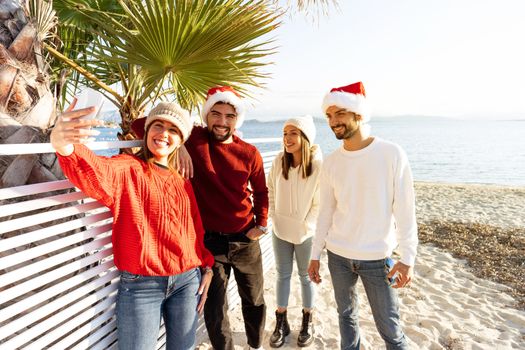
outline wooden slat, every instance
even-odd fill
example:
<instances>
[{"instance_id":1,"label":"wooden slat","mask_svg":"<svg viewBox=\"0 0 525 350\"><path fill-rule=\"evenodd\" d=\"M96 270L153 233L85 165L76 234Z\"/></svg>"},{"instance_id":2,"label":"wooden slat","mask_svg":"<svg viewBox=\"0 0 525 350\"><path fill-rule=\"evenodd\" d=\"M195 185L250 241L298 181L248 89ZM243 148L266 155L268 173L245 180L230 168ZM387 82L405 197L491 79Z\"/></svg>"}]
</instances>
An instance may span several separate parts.
<instances>
[{"instance_id":1,"label":"wooden slat","mask_svg":"<svg viewBox=\"0 0 525 350\"><path fill-rule=\"evenodd\" d=\"M0 217L18 214L34 210L51 207L57 205L63 204L80 200L90 198L82 192L72 192L70 193L62 194L54 196L10 204L7 204L0 207Z\"/></svg>"},{"instance_id":2,"label":"wooden slat","mask_svg":"<svg viewBox=\"0 0 525 350\"><path fill-rule=\"evenodd\" d=\"M15 286L0 292L0 304L16 298L32 290L39 288L48 284L55 279L61 278L80 269L91 265L102 259L106 258L112 254L112 248L108 248L99 251L95 254L87 256L83 258L60 267L51 271L19 284ZM98 241L95 243L99 244L102 242ZM110 241L106 237L106 242Z\"/></svg>"},{"instance_id":3,"label":"wooden slat","mask_svg":"<svg viewBox=\"0 0 525 350\"><path fill-rule=\"evenodd\" d=\"M18 334L4 343L7 349L14 349L39 336L44 334L52 328L64 322L74 315L87 308L89 308L100 299L98 293L90 293L96 288L103 287L100 291L101 295L106 296L117 288L111 284L105 287L103 286L111 281L113 274L108 273L101 276L99 279L84 285L50 303L36 309L30 314L17 318L6 326L0 329L0 339L6 336L4 335L18 331ZM101 270L101 268L108 268L102 264L101 267L93 269ZM38 319L38 323L34 324Z\"/></svg>"},{"instance_id":4,"label":"wooden slat","mask_svg":"<svg viewBox=\"0 0 525 350\"><path fill-rule=\"evenodd\" d=\"M117 340L116 321L112 321L109 325L107 325L100 330L96 332L88 338L88 344L93 346L89 347L92 350L117 350ZM87 349L88 347L81 346L82 343L76 346L80 349ZM97 343L94 341L98 341Z\"/></svg>"},{"instance_id":5,"label":"wooden slat","mask_svg":"<svg viewBox=\"0 0 525 350\"><path fill-rule=\"evenodd\" d=\"M0 252L5 251L17 247L25 245L60 234L99 222L103 223L112 218L112 216L108 209L106 211L59 224L12 237L5 239L3 239L0 245Z\"/></svg>"},{"instance_id":6,"label":"wooden slat","mask_svg":"<svg viewBox=\"0 0 525 350\"><path fill-rule=\"evenodd\" d=\"M16 331L49 314L48 312L54 311L64 306L89 292L93 289L107 282L103 280L106 277L102 277L94 281L80 287L78 285L95 276L103 273L107 270L113 267L113 261L108 261L89 269L28 297L16 303L2 309L0 316L0 323L18 314L25 309L33 307L45 302L66 290L76 287L76 289L54 301L46 304L33 311L30 315L23 316L10 323L10 327L19 327L14 329Z\"/></svg>"},{"instance_id":7,"label":"wooden slat","mask_svg":"<svg viewBox=\"0 0 525 350\"><path fill-rule=\"evenodd\" d=\"M3 344L8 349L13 349L20 346L42 334L46 334L48 330L60 324L82 310L90 307L100 299L96 294L88 294L91 290L88 288L99 287L95 284L90 282L90 284L83 286L74 292L54 301L49 304L53 304L61 299L66 299L73 294L80 296L86 295L88 296L80 301L73 304L59 312L53 313L50 317L26 330ZM114 284L110 284L99 291L101 295L108 296L117 288ZM104 275L99 279L105 283L103 284L110 282L114 274L110 273ZM86 294L81 294L76 292L83 292ZM40 309L34 313L39 313ZM46 314L43 316L47 316L51 314Z\"/></svg>"},{"instance_id":8,"label":"wooden slat","mask_svg":"<svg viewBox=\"0 0 525 350\"><path fill-rule=\"evenodd\" d=\"M245 142L253 144L268 143L282 142L282 138L246 138L248 139L243 139Z\"/></svg>"},{"instance_id":9,"label":"wooden slat","mask_svg":"<svg viewBox=\"0 0 525 350\"><path fill-rule=\"evenodd\" d=\"M87 212L94 209L105 208L103 205L95 201L77 205L73 205L69 207L53 210L11 220L10 221L0 222L0 234L17 230L48 222L67 217Z\"/></svg>"},{"instance_id":10,"label":"wooden slat","mask_svg":"<svg viewBox=\"0 0 525 350\"><path fill-rule=\"evenodd\" d=\"M26 265L18 269L3 274L0 279L0 288L1 288L36 274L47 269L61 264L72 259L76 259L89 251L98 250L97 253L101 258L105 258L113 253L111 247L104 248L103 245L111 243L111 238L108 236L79 247L74 248L40 261ZM71 263L79 265L83 264L83 260L88 258L83 258L77 261Z\"/></svg>"},{"instance_id":11,"label":"wooden slat","mask_svg":"<svg viewBox=\"0 0 525 350\"><path fill-rule=\"evenodd\" d=\"M281 151L282 150L279 150L275 151L270 151L262 152L261 154L262 158L266 160L269 159L273 160L274 157L278 155Z\"/></svg>"},{"instance_id":12,"label":"wooden slat","mask_svg":"<svg viewBox=\"0 0 525 350\"><path fill-rule=\"evenodd\" d=\"M199 319L197 327L196 336L196 343L199 344L209 338L208 337L208 336L203 316L200 316Z\"/></svg>"},{"instance_id":13,"label":"wooden slat","mask_svg":"<svg viewBox=\"0 0 525 350\"><path fill-rule=\"evenodd\" d=\"M0 144L0 156L10 155L31 154L56 153L50 143L32 143L30 144ZM131 141L101 141L84 144L92 150L101 150L123 148L139 147L143 144L141 140L135 140ZM243 140L249 143L254 144L281 142L282 138L249 138Z\"/></svg>"},{"instance_id":14,"label":"wooden slat","mask_svg":"<svg viewBox=\"0 0 525 350\"><path fill-rule=\"evenodd\" d=\"M56 181L34 184L20 186L0 189L0 200L15 198L43 193L48 192L74 188L73 184L67 180L59 180L61 181Z\"/></svg>"},{"instance_id":15,"label":"wooden slat","mask_svg":"<svg viewBox=\"0 0 525 350\"><path fill-rule=\"evenodd\" d=\"M164 349L166 345L166 333L164 328L163 326L159 332L159 335L156 346L157 349Z\"/></svg>"},{"instance_id":16,"label":"wooden slat","mask_svg":"<svg viewBox=\"0 0 525 350\"><path fill-rule=\"evenodd\" d=\"M95 237L100 234L110 231L112 227L111 223L103 225L91 228L91 229L67 236L48 243L38 245L32 248L28 249L0 258L0 269L4 269L21 263L28 260L53 252L57 250L83 241Z\"/></svg>"},{"instance_id":17,"label":"wooden slat","mask_svg":"<svg viewBox=\"0 0 525 350\"><path fill-rule=\"evenodd\" d=\"M0 156L9 155L31 154L54 153L56 152L50 143L33 143L29 144L0 144ZM135 140L131 141L101 141L84 144L92 150L100 150L124 148L140 147L144 143L140 140Z\"/></svg>"},{"instance_id":18,"label":"wooden slat","mask_svg":"<svg viewBox=\"0 0 525 350\"><path fill-rule=\"evenodd\" d=\"M116 293L117 287L114 285L114 290L112 295L107 297L106 299L87 309L69 321L52 330L51 332L47 332L46 335L31 343L31 347L37 349L42 349L54 342L60 338L65 337L55 344L53 344L53 348L58 349L65 349L84 337L110 319L114 316L114 307L116 300ZM88 321L91 321L81 327L80 326ZM102 315L96 315L102 312Z\"/></svg>"}]
</instances>

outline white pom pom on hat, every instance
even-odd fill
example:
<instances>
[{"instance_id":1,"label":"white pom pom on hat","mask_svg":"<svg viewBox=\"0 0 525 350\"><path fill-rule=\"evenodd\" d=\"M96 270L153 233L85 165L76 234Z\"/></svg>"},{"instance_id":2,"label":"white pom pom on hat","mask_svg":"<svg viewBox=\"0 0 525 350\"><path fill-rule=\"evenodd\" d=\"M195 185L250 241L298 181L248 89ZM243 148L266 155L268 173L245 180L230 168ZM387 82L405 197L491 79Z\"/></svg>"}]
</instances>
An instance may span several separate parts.
<instances>
[{"instance_id":1,"label":"white pom pom on hat","mask_svg":"<svg viewBox=\"0 0 525 350\"><path fill-rule=\"evenodd\" d=\"M345 86L331 89L329 93L325 95L322 105L323 114L331 106L336 106L342 108L360 115L365 123L370 120L369 110L364 86L362 82L358 82Z\"/></svg>"},{"instance_id":2,"label":"white pom pom on hat","mask_svg":"<svg viewBox=\"0 0 525 350\"><path fill-rule=\"evenodd\" d=\"M311 115L304 115L306 116L294 117L286 120L283 126L283 131L286 126L290 125L295 127L301 130L309 141L310 145L313 145L315 140L316 132L315 124Z\"/></svg>"},{"instance_id":3,"label":"white pom pom on hat","mask_svg":"<svg viewBox=\"0 0 525 350\"><path fill-rule=\"evenodd\" d=\"M244 121L245 113L245 107L241 97L232 87L228 86L217 86L208 90L207 97L202 109L201 113L202 119L207 126L207 116L212 107L217 103L221 102L229 104L233 106L237 114L237 119L235 128L237 129L241 127Z\"/></svg>"}]
</instances>

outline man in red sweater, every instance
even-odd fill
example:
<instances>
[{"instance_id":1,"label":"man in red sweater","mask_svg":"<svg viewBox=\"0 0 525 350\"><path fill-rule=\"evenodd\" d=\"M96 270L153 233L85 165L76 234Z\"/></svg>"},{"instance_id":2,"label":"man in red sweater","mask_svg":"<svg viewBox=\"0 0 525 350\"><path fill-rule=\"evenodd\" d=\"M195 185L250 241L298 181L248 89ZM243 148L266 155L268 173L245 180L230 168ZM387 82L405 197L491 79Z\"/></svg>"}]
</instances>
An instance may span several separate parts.
<instances>
[{"instance_id":1,"label":"man in red sweater","mask_svg":"<svg viewBox=\"0 0 525 350\"><path fill-rule=\"evenodd\" d=\"M209 90L207 99L202 109L202 117L207 127L194 127L192 132L185 146L192 159L193 167L192 182L206 233L204 241L207 248L214 255L213 278L209 289L204 311L205 321L211 342L215 350L233 350L234 346L228 317L227 286L230 275L233 270L242 302L242 309L248 343L251 349L261 348L265 324L266 308L263 296L263 280L262 257L258 239L267 232L268 192L266 184L262 158L256 147L243 141L234 134L235 129L240 127L244 119L244 110L242 100L235 90L230 87L216 87Z\"/></svg>"}]
</instances>

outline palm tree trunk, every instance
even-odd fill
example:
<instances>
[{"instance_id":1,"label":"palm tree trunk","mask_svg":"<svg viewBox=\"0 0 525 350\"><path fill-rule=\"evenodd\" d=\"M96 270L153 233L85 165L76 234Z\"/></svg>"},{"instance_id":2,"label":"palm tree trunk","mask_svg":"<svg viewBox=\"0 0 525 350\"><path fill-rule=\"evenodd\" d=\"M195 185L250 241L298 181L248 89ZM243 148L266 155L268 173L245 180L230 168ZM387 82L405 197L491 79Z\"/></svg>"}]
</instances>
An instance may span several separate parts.
<instances>
[{"instance_id":1,"label":"palm tree trunk","mask_svg":"<svg viewBox=\"0 0 525 350\"><path fill-rule=\"evenodd\" d=\"M31 143L46 142L48 135L48 129L54 122L56 117L54 96L50 90L49 77L41 53L41 44L38 39L36 25L28 19L24 4L14 0L0 0L0 143ZM43 162L42 156L30 155L20 155L16 157L0 156L0 188L18 186L39 181L51 181L63 177L58 167L48 166L54 162Z\"/></svg>"}]
</instances>

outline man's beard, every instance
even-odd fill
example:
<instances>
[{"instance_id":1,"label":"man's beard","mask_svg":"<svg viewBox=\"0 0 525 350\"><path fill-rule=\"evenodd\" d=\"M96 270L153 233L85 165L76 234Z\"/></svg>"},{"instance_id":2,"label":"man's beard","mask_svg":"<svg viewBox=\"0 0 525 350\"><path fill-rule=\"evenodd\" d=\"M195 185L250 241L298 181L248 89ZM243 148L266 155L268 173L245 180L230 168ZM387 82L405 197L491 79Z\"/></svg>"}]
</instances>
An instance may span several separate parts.
<instances>
[{"instance_id":1,"label":"man's beard","mask_svg":"<svg viewBox=\"0 0 525 350\"><path fill-rule=\"evenodd\" d=\"M351 138L358 130L358 128L352 129L348 129L347 125L343 125L344 127L344 132L341 134L339 134L333 129L342 125L337 125L339 126L332 127L332 131L333 131L335 135L338 140L342 140Z\"/></svg>"},{"instance_id":2,"label":"man's beard","mask_svg":"<svg viewBox=\"0 0 525 350\"><path fill-rule=\"evenodd\" d=\"M224 134L218 134L216 133L214 128L212 128L211 133L216 141L222 142L227 140L232 136L233 132L231 128L228 128L228 131Z\"/></svg>"}]
</instances>

